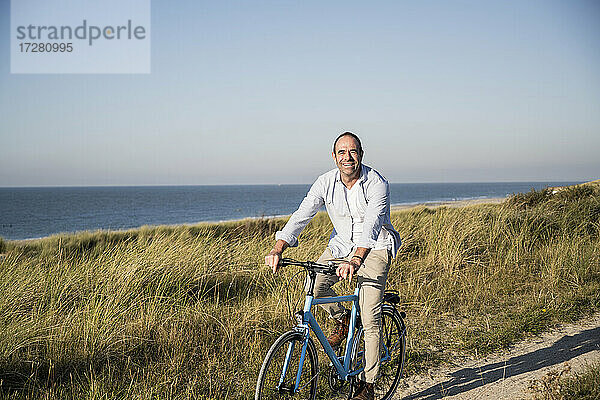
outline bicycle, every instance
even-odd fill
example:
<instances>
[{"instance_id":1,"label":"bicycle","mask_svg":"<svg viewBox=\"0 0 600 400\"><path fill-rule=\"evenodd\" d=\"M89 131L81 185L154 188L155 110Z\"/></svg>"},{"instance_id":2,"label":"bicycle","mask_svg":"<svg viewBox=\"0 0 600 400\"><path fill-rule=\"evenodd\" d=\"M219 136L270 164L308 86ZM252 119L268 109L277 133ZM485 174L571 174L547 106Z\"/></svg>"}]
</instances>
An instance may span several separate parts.
<instances>
[{"instance_id":1,"label":"bicycle","mask_svg":"<svg viewBox=\"0 0 600 400\"><path fill-rule=\"evenodd\" d=\"M303 262L283 258L280 266L301 266L308 272L309 282L303 310L295 313L297 324L293 329L281 335L273 344L267 353L261 367L257 381L254 400L295 398L312 399L316 398L319 370L317 349L309 332L313 331L331 363L328 378L328 385L335 396L351 398L357 382L357 377L364 369L364 333L360 322L359 297L359 289L358 284L352 295L330 297L314 298L314 287L317 273L335 275L338 261L331 261L326 265L309 261ZM386 400L391 398L397 388L404 367L406 339L405 313L396 309L399 299L397 292L385 291L382 307L382 338L380 370L375 386L375 395L377 399ZM341 345L337 355L331 346L311 311L313 305L352 301L350 325L344 350Z\"/></svg>"}]
</instances>

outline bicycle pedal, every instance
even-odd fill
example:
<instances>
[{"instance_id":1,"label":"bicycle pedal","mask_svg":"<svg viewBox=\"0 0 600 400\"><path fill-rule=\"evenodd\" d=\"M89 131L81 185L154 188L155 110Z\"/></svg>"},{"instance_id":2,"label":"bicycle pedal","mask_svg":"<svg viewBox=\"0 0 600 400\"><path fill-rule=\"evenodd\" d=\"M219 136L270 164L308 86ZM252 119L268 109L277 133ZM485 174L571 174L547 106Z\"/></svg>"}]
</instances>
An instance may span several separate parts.
<instances>
[{"instance_id":1,"label":"bicycle pedal","mask_svg":"<svg viewBox=\"0 0 600 400\"><path fill-rule=\"evenodd\" d=\"M279 386L278 391L281 394L293 394L294 392L294 386L292 385L285 385L283 384Z\"/></svg>"}]
</instances>

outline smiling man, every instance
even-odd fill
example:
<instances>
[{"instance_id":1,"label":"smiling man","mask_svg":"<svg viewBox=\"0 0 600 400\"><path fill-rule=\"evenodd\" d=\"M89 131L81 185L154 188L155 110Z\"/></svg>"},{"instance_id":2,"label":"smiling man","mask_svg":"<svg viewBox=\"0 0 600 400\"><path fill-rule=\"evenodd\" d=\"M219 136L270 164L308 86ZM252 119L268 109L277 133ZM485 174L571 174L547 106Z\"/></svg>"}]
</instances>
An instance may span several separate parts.
<instances>
[{"instance_id":1,"label":"smiling man","mask_svg":"<svg viewBox=\"0 0 600 400\"><path fill-rule=\"evenodd\" d=\"M332 258L344 258L345 262L339 265L336 276L317 275L315 287L315 297L337 296L331 287L340 279L350 279L356 274L360 292L360 307L365 336L365 370L361 375L355 399L374 399L373 384L378 375L379 365L381 318L381 306L389 267L392 259L401 243L399 234L390 223L389 184L384 177L372 168L362 164L363 151L360 139L352 132L343 132L334 142L332 156L338 167L318 177L299 207L282 230L277 232L275 246L265 258L265 262L276 272L284 249L298 245L298 235L324 204L334 227L327 248L317 262L323 263ZM347 335L349 323L349 312L339 303L321 305L337 323L334 331L327 339L334 348L338 347Z\"/></svg>"}]
</instances>

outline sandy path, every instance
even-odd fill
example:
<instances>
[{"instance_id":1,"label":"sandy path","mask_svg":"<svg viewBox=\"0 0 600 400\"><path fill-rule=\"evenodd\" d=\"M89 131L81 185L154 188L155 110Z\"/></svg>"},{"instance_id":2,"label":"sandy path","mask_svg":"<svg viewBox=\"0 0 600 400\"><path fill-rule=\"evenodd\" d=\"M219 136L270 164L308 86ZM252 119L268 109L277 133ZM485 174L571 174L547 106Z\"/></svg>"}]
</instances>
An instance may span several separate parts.
<instances>
[{"instance_id":1,"label":"sandy path","mask_svg":"<svg viewBox=\"0 0 600 400\"><path fill-rule=\"evenodd\" d=\"M491 355L483 359L466 361L458 367L450 368L442 368L430 371L428 375L412 376L403 380L397 394L397 399L425 399L429 400L445 398L452 399L526 399L532 395L528 389L532 380L541 378L553 371L559 372L568 369L573 372L594 361L600 361L600 313L576 324L564 325L555 330L524 341L503 353Z\"/></svg>"}]
</instances>

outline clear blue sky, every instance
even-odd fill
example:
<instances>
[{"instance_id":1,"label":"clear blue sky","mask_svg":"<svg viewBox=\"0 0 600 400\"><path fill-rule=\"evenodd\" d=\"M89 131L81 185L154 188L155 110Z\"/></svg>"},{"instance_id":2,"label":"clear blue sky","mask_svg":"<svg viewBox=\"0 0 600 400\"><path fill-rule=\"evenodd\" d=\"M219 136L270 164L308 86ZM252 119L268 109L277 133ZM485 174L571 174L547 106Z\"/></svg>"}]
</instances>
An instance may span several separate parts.
<instances>
[{"instance_id":1,"label":"clear blue sky","mask_svg":"<svg viewBox=\"0 0 600 400\"><path fill-rule=\"evenodd\" d=\"M0 186L62 185L302 183L310 183L319 174L335 166L330 158L331 141L343 130L352 130L364 139L365 160L394 182L522 181L537 180L584 180L600 178L600 2L596 1L308 1L152 1L151 50L151 75L10 75L10 1L0 0Z\"/></svg>"}]
</instances>

